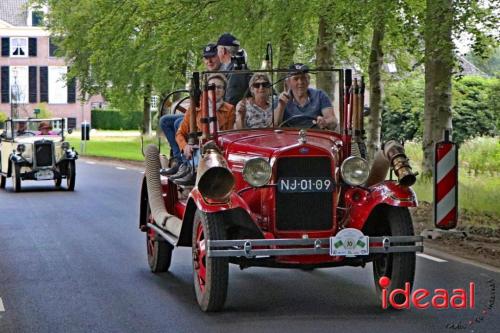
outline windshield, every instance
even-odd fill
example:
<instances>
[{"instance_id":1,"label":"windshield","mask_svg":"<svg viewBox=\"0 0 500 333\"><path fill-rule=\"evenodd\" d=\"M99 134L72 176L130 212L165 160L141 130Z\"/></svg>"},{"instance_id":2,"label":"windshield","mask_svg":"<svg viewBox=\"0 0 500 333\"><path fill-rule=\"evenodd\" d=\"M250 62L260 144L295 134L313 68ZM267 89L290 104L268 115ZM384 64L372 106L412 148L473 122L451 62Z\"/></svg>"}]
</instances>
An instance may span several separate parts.
<instances>
[{"instance_id":1,"label":"windshield","mask_svg":"<svg viewBox=\"0 0 500 333\"><path fill-rule=\"evenodd\" d=\"M209 111L215 100L217 110L223 102L234 106L234 129L247 129L279 127L310 128L325 130L338 130L340 102L339 82L338 71L309 70L306 65L298 64L296 68L287 70L263 71L258 70L254 71L247 70L226 72L202 72L202 81L215 88L208 91Z\"/></svg>"},{"instance_id":2,"label":"windshield","mask_svg":"<svg viewBox=\"0 0 500 333\"><path fill-rule=\"evenodd\" d=\"M62 135L63 122L63 118L41 119L34 119L29 118L25 119L19 119L7 120L5 123L3 136L7 138L21 137L30 136L55 136Z\"/></svg>"}]
</instances>

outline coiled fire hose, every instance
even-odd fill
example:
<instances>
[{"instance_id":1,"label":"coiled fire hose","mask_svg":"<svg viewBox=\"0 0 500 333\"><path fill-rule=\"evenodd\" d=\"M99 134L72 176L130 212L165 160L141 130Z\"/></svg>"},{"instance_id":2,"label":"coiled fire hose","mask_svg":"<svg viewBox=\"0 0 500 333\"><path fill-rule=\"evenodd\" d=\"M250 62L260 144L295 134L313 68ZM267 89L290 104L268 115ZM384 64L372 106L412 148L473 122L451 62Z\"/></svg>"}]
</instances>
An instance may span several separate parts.
<instances>
[{"instance_id":1,"label":"coiled fire hose","mask_svg":"<svg viewBox=\"0 0 500 333\"><path fill-rule=\"evenodd\" d=\"M181 224L181 220L175 216L168 213L165 207L165 204L162 196L160 176L159 172L161 165L159 155L159 151L156 145L151 144L146 147L145 156L145 165L146 167L145 172L148 198L149 204L153 218L157 224L176 236L180 235Z\"/></svg>"}]
</instances>

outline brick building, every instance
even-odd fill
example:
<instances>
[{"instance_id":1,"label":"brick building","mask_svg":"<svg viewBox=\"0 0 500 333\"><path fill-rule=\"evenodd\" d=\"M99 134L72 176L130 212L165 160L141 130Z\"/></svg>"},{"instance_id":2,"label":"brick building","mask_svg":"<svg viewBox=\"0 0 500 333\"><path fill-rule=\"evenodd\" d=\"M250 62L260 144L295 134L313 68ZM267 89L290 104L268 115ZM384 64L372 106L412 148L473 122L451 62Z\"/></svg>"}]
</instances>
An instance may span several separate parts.
<instances>
[{"instance_id":1,"label":"brick building","mask_svg":"<svg viewBox=\"0 0 500 333\"><path fill-rule=\"evenodd\" d=\"M43 27L43 14L46 9L34 10L28 6L28 0L0 0L0 37L1 41L0 50L0 111L10 116L12 108L16 109L19 117L34 117L34 108L45 108L55 117L76 117L78 125L82 120L90 121L90 111L92 107L103 105L104 101L101 96L94 96L82 105L79 94L78 84L73 80L66 80L65 76L68 70L68 64L65 59L56 56L56 46L51 41L50 32Z\"/></svg>"}]
</instances>

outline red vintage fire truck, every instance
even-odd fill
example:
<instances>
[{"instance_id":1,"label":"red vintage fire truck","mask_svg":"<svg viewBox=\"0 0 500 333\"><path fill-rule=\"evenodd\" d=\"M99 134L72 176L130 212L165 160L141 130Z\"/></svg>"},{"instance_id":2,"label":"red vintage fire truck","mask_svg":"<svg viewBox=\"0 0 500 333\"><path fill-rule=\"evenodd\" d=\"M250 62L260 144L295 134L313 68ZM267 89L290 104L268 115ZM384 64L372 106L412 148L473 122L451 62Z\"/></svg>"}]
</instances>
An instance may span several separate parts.
<instances>
[{"instance_id":1,"label":"red vintage fire truck","mask_svg":"<svg viewBox=\"0 0 500 333\"><path fill-rule=\"evenodd\" d=\"M392 281L387 290L403 287L407 281L413 286L416 261L415 253L423 250L423 238L414 234L409 208L417 205L417 198L411 187L415 179L402 145L394 141L386 142L369 168L363 136L363 101L364 83L347 69L310 69L309 73L329 72L336 80L334 106L338 110L339 124L336 130L320 130L311 122L311 128L296 128L287 123L277 124L270 128L218 131L216 126L204 126L200 129L191 128L201 153L195 185L190 187L176 185L169 177L160 174L160 169L165 166L165 159L155 144L146 148L146 169L141 191L139 228L146 234L147 255L150 268L153 273L168 271L175 247L192 247L193 282L197 301L202 311L216 311L223 308L227 293L229 264L236 264L243 268L258 266L282 268L314 269L341 266L363 266L372 263L375 286L380 297L379 278L386 276ZM194 105L198 105L207 124L216 117L210 116L208 97L207 73L193 73L188 112L194 112ZM395 180L385 180L390 168L395 176ZM272 76L288 70L266 70Z\"/></svg>"}]
</instances>

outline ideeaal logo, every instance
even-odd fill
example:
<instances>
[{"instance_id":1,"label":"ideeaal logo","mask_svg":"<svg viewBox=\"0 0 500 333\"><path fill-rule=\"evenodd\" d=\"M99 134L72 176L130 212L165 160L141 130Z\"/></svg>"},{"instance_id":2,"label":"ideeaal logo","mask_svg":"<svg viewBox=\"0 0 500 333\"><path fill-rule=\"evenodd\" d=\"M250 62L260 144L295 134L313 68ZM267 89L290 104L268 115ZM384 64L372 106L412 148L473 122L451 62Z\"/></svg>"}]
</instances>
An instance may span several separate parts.
<instances>
[{"instance_id":1,"label":"ideeaal logo","mask_svg":"<svg viewBox=\"0 0 500 333\"><path fill-rule=\"evenodd\" d=\"M475 285L473 281L469 283L468 289L464 288L453 289L451 293L444 289L439 288L434 290L432 294L428 289L419 288L410 293L410 283L406 281L404 289L395 289L389 292L387 288L389 287L391 280L387 277L380 277L379 284L382 289L382 308L387 310L388 304L395 309L408 309L412 306L418 309L425 309L431 306L437 309L445 309L450 307L456 309L474 309L475 303Z\"/></svg>"}]
</instances>

